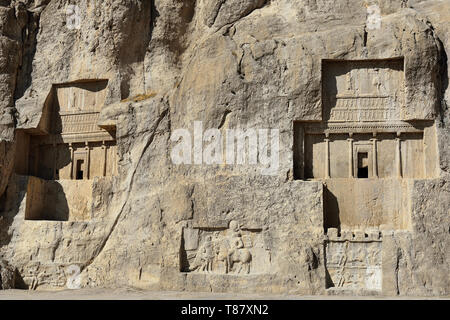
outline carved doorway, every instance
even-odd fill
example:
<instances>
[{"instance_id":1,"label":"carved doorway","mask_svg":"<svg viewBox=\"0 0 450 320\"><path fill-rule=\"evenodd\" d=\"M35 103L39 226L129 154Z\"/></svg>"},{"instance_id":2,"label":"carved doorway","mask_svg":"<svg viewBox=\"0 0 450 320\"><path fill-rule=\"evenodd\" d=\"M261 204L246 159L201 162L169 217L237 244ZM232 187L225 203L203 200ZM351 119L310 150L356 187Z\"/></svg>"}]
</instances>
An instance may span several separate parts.
<instances>
[{"instance_id":1,"label":"carved doorway","mask_svg":"<svg viewBox=\"0 0 450 320\"><path fill-rule=\"evenodd\" d=\"M354 163L353 167L354 169L353 176L362 179L367 178L371 178L374 176L373 159L372 144L366 143L356 142L353 146L353 159Z\"/></svg>"},{"instance_id":2,"label":"carved doorway","mask_svg":"<svg viewBox=\"0 0 450 320\"><path fill-rule=\"evenodd\" d=\"M87 152L75 152L72 164L73 168L72 169L72 175L73 179L78 180L82 180L89 179L89 172Z\"/></svg>"}]
</instances>

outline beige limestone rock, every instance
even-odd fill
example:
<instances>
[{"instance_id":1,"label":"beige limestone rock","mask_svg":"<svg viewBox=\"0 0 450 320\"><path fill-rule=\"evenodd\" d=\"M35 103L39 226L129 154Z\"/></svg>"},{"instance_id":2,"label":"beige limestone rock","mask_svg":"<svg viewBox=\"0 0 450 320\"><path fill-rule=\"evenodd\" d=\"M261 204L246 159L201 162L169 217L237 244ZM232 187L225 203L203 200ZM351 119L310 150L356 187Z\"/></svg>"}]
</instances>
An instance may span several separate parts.
<instances>
[{"instance_id":1,"label":"beige limestone rock","mask_svg":"<svg viewBox=\"0 0 450 320\"><path fill-rule=\"evenodd\" d=\"M2 260L0 260L0 289L4 290L13 289L15 288L16 274L16 270L9 265L6 261Z\"/></svg>"},{"instance_id":2,"label":"beige limestone rock","mask_svg":"<svg viewBox=\"0 0 450 320\"><path fill-rule=\"evenodd\" d=\"M81 25L71 29L67 19L67 0L41 1L0 1L0 198L0 253L20 276L15 286L32 289L57 289L72 284L88 287L253 293L431 295L449 295L449 154L448 69L450 5L449 1L340 1L137 0L77 1ZM195 121L202 121L203 130L215 128L224 136L227 129L279 129L279 166L275 176L264 176L255 165L175 165L171 158L174 130L185 129L192 133ZM398 118L367 115L344 128L326 118L326 99L358 100L384 113L386 101L395 96ZM359 168L349 169L348 137L362 142L353 155L366 154L360 166L370 168L371 176L363 181L348 176ZM347 63L349 84L356 78L369 89L349 87L346 92L323 89L323 83L337 81L339 90L347 73L330 73L329 62L338 67ZM307 153L298 140L305 122L321 140ZM373 29L368 23L368 5L378 5L381 27ZM297 174L312 157L312 178ZM39 155L29 141L49 147ZM45 168L32 171L26 159ZM375 81L377 76L386 76L390 81ZM98 82L106 82L105 88L96 89ZM338 129L346 139L336 139ZM332 156L326 168L326 152ZM385 64L395 58L394 67ZM260 142L267 150L271 143ZM373 149L374 137L379 140Z\"/></svg>"}]
</instances>

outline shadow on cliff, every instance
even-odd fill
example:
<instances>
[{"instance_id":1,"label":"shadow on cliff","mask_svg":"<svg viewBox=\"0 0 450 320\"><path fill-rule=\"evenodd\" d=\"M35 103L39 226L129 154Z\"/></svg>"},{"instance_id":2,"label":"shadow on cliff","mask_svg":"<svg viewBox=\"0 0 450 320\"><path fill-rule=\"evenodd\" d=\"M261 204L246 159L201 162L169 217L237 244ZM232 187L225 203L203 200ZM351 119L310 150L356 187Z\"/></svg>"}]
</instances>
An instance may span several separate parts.
<instances>
[{"instance_id":1,"label":"shadow on cliff","mask_svg":"<svg viewBox=\"0 0 450 320\"><path fill-rule=\"evenodd\" d=\"M27 89L31 86L32 80L31 76L33 69L33 61L36 53L37 43L37 35L39 31L40 25L40 14L27 11L28 17L28 22L26 26L22 31L23 46L22 53L22 62L19 68L17 75L17 83L15 93L15 100L21 98L25 93Z\"/></svg>"},{"instance_id":2,"label":"shadow on cliff","mask_svg":"<svg viewBox=\"0 0 450 320\"><path fill-rule=\"evenodd\" d=\"M125 11L123 17L119 17L121 20L120 25L121 41L117 44L119 48L119 55L118 59L121 79L120 84L121 99L129 98L132 89L131 84L133 77L136 77L136 64L142 64L143 90L141 93L145 93L145 58L150 41L153 28L153 24L154 16L153 12L154 8L154 1L143 1L138 4L133 5Z\"/></svg>"},{"instance_id":3,"label":"shadow on cliff","mask_svg":"<svg viewBox=\"0 0 450 320\"><path fill-rule=\"evenodd\" d=\"M441 40L437 39L438 43L439 43L441 55L440 60L440 91L441 89L440 96L440 103L436 106L439 108L437 113L440 117L440 124L445 127L446 113L448 109L445 99L445 92L449 89L448 66L448 56L445 50L445 48Z\"/></svg>"},{"instance_id":4,"label":"shadow on cliff","mask_svg":"<svg viewBox=\"0 0 450 320\"><path fill-rule=\"evenodd\" d=\"M12 243L14 234L16 234L16 242L19 235L24 237L19 241L18 246L23 246L30 236L23 236L24 233L32 232L26 228L19 228L26 220L33 224L33 221L69 221L69 206L62 186L56 181L47 181L44 189L40 192L46 196L32 195L30 189L29 177L25 176L13 175L8 188L4 195L0 199L0 257L3 257L8 249L14 254L14 250L15 243ZM24 275L19 272L18 266L15 266L15 289L29 289L23 278ZM36 248L33 242L27 245L30 252Z\"/></svg>"},{"instance_id":5,"label":"shadow on cliff","mask_svg":"<svg viewBox=\"0 0 450 320\"><path fill-rule=\"evenodd\" d=\"M340 232L340 224L341 226L340 217L340 213L339 204L337 199L335 195L324 185L323 193L324 217L324 226L325 232L330 228L337 228Z\"/></svg>"},{"instance_id":6,"label":"shadow on cliff","mask_svg":"<svg viewBox=\"0 0 450 320\"><path fill-rule=\"evenodd\" d=\"M4 258L4 254L3 249L9 245L12 239L13 232L11 232L11 228L16 217L19 211L19 206L16 206L15 210L11 210L12 203L21 204L25 196L25 192L15 193L15 197L11 197L12 193L11 191L11 187L8 187L0 198L0 258ZM25 283L22 276L19 271L15 268L15 280L14 289L28 289L28 287ZM11 180L8 185L11 186Z\"/></svg>"},{"instance_id":7,"label":"shadow on cliff","mask_svg":"<svg viewBox=\"0 0 450 320\"><path fill-rule=\"evenodd\" d=\"M10 179L8 187L3 194L0 199L0 249L10 244L14 232L11 232L11 228L14 221L19 212L20 205L24 200L26 193L26 184L25 180L21 179L15 179L14 174ZM15 190L21 190L19 189L25 190L22 192L18 192Z\"/></svg>"}]
</instances>

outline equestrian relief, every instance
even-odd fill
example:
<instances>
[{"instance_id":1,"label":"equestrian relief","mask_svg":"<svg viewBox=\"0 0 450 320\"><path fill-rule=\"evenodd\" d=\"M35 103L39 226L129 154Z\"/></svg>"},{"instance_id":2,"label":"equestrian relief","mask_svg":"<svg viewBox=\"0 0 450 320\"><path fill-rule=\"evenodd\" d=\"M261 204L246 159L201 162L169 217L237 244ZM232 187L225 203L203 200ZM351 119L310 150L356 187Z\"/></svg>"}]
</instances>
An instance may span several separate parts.
<instances>
[{"instance_id":1,"label":"equestrian relief","mask_svg":"<svg viewBox=\"0 0 450 320\"><path fill-rule=\"evenodd\" d=\"M205 229L185 228L183 231L183 240L181 266L181 272L211 273L226 274L244 274L266 273L263 268L267 269L271 262L270 252L268 247L264 242L264 237L261 230L252 230L242 229L240 225L237 221L230 221L228 229Z\"/></svg>"}]
</instances>

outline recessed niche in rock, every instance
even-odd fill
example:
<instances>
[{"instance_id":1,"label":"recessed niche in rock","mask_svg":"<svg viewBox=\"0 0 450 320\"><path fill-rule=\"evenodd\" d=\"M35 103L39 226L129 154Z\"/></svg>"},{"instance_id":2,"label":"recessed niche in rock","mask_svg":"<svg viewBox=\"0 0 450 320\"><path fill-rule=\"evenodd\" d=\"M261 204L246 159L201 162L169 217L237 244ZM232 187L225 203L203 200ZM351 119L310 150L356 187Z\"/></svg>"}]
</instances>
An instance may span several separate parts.
<instances>
[{"instance_id":1,"label":"recessed niche in rock","mask_svg":"<svg viewBox=\"0 0 450 320\"><path fill-rule=\"evenodd\" d=\"M249 230L241 228L237 221L231 221L228 229L222 228L184 228L181 248L180 261L181 272L211 273L220 274L233 274L238 275L271 273L271 254L264 241L264 235L262 230Z\"/></svg>"},{"instance_id":2,"label":"recessed niche in rock","mask_svg":"<svg viewBox=\"0 0 450 320\"><path fill-rule=\"evenodd\" d=\"M76 220L81 220L89 218L89 204L91 203L92 181L95 177L109 177L117 175L117 146L115 136L115 127L102 128L97 124L101 110L106 98L108 80L98 80L54 85L44 107L38 130L18 132L18 150L24 155L16 165L16 173L33 177L38 179L30 179L28 190L27 208L26 219L35 220L58 220L67 221L71 215ZM78 199L72 199L71 194L78 194Z\"/></svg>"},{"instance_id":3,"label":"recessed niche in rock","mask_svg":"<svg viewBox=\"0 0 450 320\"><path fill-rule=\"evenodd\" d=\"M296 157L297 170L297 177L304 179L327 179L350 178L360 179L369 178L407 178L420 179L436 177L436 144L432 145L435 133L431 123L426 123L407 124L391 126L378 125L372 128L353 126L348 127L327 125L322 127L314 125L296 124L298 131L302 130L303 136L297 138L296 143L301 143L300 148L302 155Z\"/></svg>"},{"instance_id":4,"label":"recessed niche in rock","mask_svg":"<svg viewBox=\"0 0 450 320\"><path fill-rule=\"evenodd\" d=\"M402 115L408 107L405 103L405 85L404 60L401 58L386 60L346 61L324 60L322 64L322 96L323 122L294 121L294 175L297 180L323 180L325 184L324 197L324 213L325 229L330 228L374 227L383 225L393 229L409 229L410 223L407 201L409 195L407 179L429 179L438 177L437 137L434 122L427 120L403 121Z\"/></svg>"},{"instance_id":5,"label":"recessed niche in rock","mask_svg":"<svg viewBox=\"0 0 450 320\"><path fill-rule=\"evenodd\" d=\"M41 132L23 137L21 149L26 152L28 156L23 158L23 163L16 166L18 173L25 174L49 180L89 180L95 177L112 176L117 174L117 152L115 136L115 128L101 129L97 124L101 109L105 100L107 81L93 81L91 82L55 85L52 90L49 104L44 109L41 121Z\"/></svg>"},{"instance_id":6,"label":"recessed niche in rock","mask_svg":"<svg viewBox=\"0 0 450 320\"><path fill-rule=\"evenodd\" d=\"M93 184L92 180L74 181L67 180L55 181L51 181L33 177L29 177L27 189L27 197L25 215L26 220L68 221L85 221L91 219L92 203L92 188Z\"/></svg>"}]
</instances>

